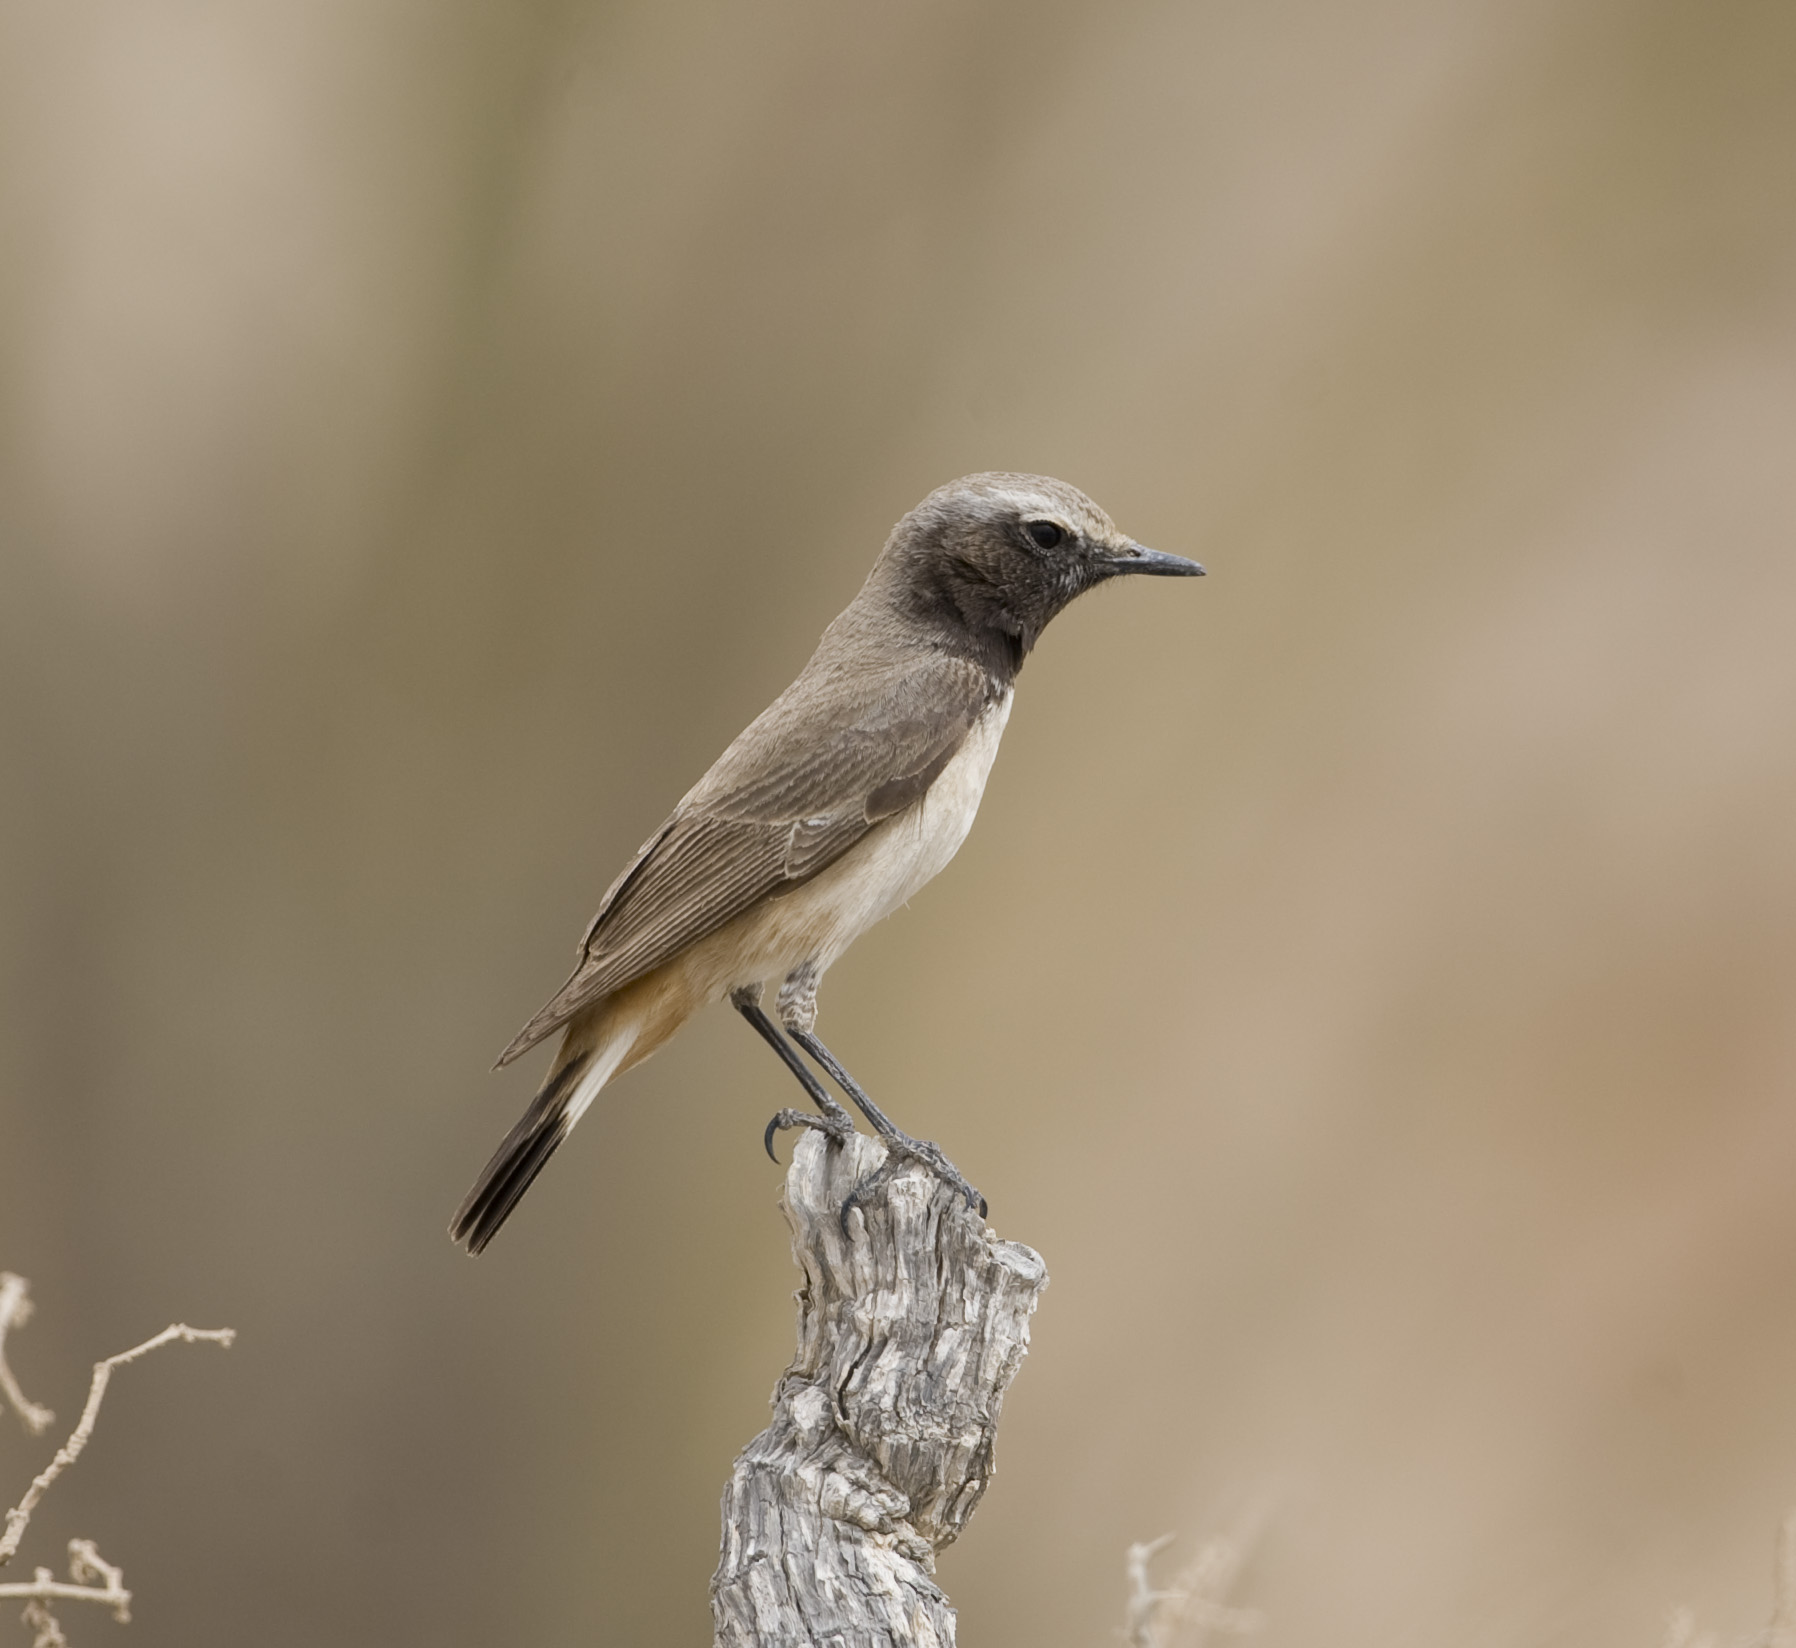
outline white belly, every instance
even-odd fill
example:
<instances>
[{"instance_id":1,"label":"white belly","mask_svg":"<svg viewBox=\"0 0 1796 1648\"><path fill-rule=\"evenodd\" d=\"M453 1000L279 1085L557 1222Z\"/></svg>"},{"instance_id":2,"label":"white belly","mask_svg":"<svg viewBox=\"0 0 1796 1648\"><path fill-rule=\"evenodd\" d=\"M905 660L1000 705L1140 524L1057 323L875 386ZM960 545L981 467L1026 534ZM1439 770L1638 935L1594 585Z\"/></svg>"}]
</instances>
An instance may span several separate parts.
<instances>
[{"instance_id":1,"label":"white belly","mask_svg":"<svg viewBox=\"0 0 1796 1648\"><path fill-rule=\"evenodd\" d=\"M807 960L821 973L864 931L899 907L947 865L966 837L976 813L1010 711L1012 695L1007 691L972 728L965 742L923 797L906 810L880 823L831 866L790 892L770 899L684 953L688 986L696 995L713 1000L742 985L776 982Z\"/></svg>"}]
</instances>

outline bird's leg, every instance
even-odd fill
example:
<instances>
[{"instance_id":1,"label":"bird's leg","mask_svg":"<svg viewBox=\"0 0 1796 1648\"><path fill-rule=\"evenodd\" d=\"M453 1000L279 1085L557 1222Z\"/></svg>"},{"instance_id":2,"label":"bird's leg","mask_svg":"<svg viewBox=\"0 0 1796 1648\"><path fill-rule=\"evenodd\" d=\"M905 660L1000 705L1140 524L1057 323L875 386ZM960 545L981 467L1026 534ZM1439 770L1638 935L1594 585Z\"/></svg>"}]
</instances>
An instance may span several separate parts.
<instances>
[{"instance_id":1,"label":"bird's leg","mask_svg":"<svg viewBox=\"0 0 1796 1648\"><path fill-rule=\"evenodd\" d=\"M789 1108L777 1112L767 1126L763 1141L768 1155L777 1162L772 1139L776 1131L802 1126L817 1128L841 1142L855 1131L850 1115L828 1092L801 1060L785 1037L760 1006L761 986L752 984L732 992L730 1001L780 1057L817 1105L821 1115Z\"/></svg>"},{"instance_id":2,"label":"bird's leg","mask_svg":"<svg viewBox=\"0 0 1796 1648\"><path fill-rule=\"evenodd\" d=\"M794 968L783 981L777 997L777 1007L780 1023L790 1035L814 1030L817 1014L817 997L822 975L814 961L806 961Z\"/></svg>"},{"instance_id":3,"label":"bird's leg","mask_svg":"<svg viewBox=\"0 0 1796 1648\"><path fill-rule=\"evenodd\" d=\"M943 1153L940 1145L901 1132L842 1066L842 1061L820 1042L812 1026L817 1018L817 981L815 975L800 983L796 972L779 989L779 1018L784 1021L788 1035L826 1070L833 1082L852 1099L885 1143L885 1167L857 1185L842 1205L842 1226L848 1226L848 1210L887 1176L904 1156L919 1162L962 1194L970 1208L979 1208L979 1217L986 1215L986 1201ZM788 999L794 1011L787 1013Z\"/></svg>"}]
</instances>

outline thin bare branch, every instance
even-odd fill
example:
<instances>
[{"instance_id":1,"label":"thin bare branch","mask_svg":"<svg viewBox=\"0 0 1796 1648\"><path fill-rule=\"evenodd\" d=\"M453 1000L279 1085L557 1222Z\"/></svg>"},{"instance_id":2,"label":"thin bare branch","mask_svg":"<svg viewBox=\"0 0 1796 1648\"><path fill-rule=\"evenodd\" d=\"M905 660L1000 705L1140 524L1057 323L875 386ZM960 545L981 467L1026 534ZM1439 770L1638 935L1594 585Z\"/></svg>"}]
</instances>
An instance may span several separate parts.
<instances>
[{"instance_id":1,"label":"thin bare branch","mask_svg":"<svg viewBox=\"0 0 1796 1648\"><path fill-rule=\"evenodd\" d=\"M1796 1648L1796 1511L1791 1511L1780 1527L1774 1576L1774 1602L1772 1616L1766 1627L1739 1641L1739 1648ZM1698 1634L1694 1612L1680 1607L1669 1616L1663 1648L1718 1648L1719 1639L1714 1633Z\"/></svg>"},{"instance_id":2,"label":"thin bare branch","mask_svg":"<svg viewBox=\"0 0 1796 1648\"><path fill-rule=\"evenodd\" d=\"M1149 1566L1152 1557L1172 1543L1176 1535L1168 1532L1151 1541L1133 1543L1128 1547L1125 1563L1129 1592L1125 1638L1132 1648L1159 1648L1160 1634L1158 1626L1167 1605L1184 1599L1176 1593L1154 1589L1150 1579Z\"/></svg>"},{"instance_id":3,"label":"thin bare branch","mask_svg":"<svg viewBox=\"0 0 1796 1648\"><path fill-rule=\"evenodd\" d=\"M56 1479L77 1460L90 1438L113 1371L168 1343L177 1341L189 1343L207 1342L229 1347L236 1337L233 1329L197 1330L183 1324L174 1324L139 1345L96 1363L88 1397L79 1423L42 1473L33 1481L17 1507L7 1513L4 1532L0 1537L0 1567L4 1565L16 1552L33 1510Z\"/></svg>"},{"instance_id":4,"label":"thin bare branch","mask_svg":"<svg viewBox=\"0 0 1796 1648\"><path fill-rule=\"evenodd\" d=\"M34 1631L33 1648L70 1648L68 1641L47 1602L39 1599L28 1603L22 1614L23 1622Z\"/></svg>"},{"instance_id":5,"label":"thin bare branch","mask_svg":"<svg viewBox=\"0 0 1796 1648\"><path fill-rule=\"evenodd\" d=\"M1694 1613L1688 1609L1677 1609L1669 1616L1663 1648L1719 1648L1714 1635L1698 1635Z\"/></svg>"},{"instance_id":6,"label":"thin bare branch","mask_svg":"<svg viewBox=\"0 0 1796 1648\"><path fill-rule=\"evenodd\" d=\"M33 1608L41 1612L43 1620L59 1631L47 1605L53 1601L97 1602L110 1608L118 1622L128 1622L131 1593L124 1587L122 1570L102 1559L92 1541L77 1539L69 1542L69 1582L58 1581L49 1568L38 1567L32 1581L0 1584L0 1600L27 1600L27 1619L41 1630L46 1626L31 1619Z\"/></svg>"},{"instance_id":7,"label":"thin bare branch","mask_svg":"<svg viewBox=\"0 0 1796 1648\"><path fill-rule=\"evenodd\" d=\"M1763 1636L1764 1648L1796 1648L1796 1510L1786 1516L1780 1531L1774 1585L1774 1606L1772 1618Z\"/></svg>"},{"instance_id":8,"label":"thin bare branch","mask_svg":"<svg viewBox=\"0 0 1796 1648\"><path fill-rule=\"evenodd\" d=\"M1130 1589L1125 1637L1131 1648L1171 1648L1178 1642L1199 1648L1211 1632L1229 1635L1249 1635L1263 1628L1263 1616L1256 1610L1230 1606L1226 1600L1257 1539L1264 1513L1255 1516L1253 1528L1235 1537L1217 1537L1206 1542L1168 1588L1158 1588L1151 1582L1150 1560L1172 1542L1173 1534L1130 1546L1125 1560Z\"/></svg>"},{"instance_id":9,"label":"thin bare branch","mask_svg":"<svg viewBox=\"0 0 1796 1648\"><path fill-rule=\"evenodd\" d=\"M10 1272L0 1272L0 1396L15 1409L28 1432L33 1435L40 1435L55 1419L52 1410L32 1402L24 1395L6 1359L5 1348L6 1337L11 1328L24 1326L31 1316L32 1308L27 1279Z\"/></svg>"}]
</instances>

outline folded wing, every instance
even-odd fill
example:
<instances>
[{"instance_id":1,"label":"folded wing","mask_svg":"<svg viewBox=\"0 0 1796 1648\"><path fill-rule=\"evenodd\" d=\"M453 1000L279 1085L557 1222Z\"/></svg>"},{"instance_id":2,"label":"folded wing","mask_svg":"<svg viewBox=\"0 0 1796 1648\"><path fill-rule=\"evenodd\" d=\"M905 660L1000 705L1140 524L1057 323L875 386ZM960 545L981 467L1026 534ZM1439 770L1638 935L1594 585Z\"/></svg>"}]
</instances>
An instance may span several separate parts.
<instances>
[{"instance_id":1,"label":"folded wing","mask_svg":"<svg viewBox=\"0 0 1796 1648\"><path fill-rule=\"evenodd\" d=\"M499 1057L505 1065L552 1033L590 1003L642 976L770 895L814 876L848 850L878 821L902 810L926 793L1000 690L983 669L963 659L939 655L890 670L817 677L809 671L738 738L642 849L606 894L582 941L579 963L562 989L535 1015Z\"/></svg>"}]
</instances>

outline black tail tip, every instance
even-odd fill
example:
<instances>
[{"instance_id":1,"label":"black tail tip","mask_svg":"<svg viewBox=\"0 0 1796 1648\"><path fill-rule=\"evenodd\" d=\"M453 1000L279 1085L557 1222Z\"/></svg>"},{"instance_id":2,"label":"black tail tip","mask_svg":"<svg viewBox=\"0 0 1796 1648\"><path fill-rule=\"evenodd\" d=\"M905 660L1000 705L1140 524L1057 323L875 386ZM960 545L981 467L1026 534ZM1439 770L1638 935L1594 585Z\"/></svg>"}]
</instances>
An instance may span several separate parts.
<instances>
[{"instance_id":1,"label":"black tail tip","mask_svg":"<svg viewBox=\"0 0 1796 1648\"><path fill-rule=\"evenodd\" d=\"M498 1224L491 1224L482 1228L473 1214L459 1212L456 1218L449 1227L449 1236L471 1258L478 1257L485 1249L498 1229Z\"/></svg>"},{"instance_id":2,"label":"black tail tip","mask_svg":"<svg viewBox=\"0 0 1796 1648\"><path fill-rule=\"evenodd\" d=\"M452 1238L472 1256L478 1256L491 1241L573 1125L568 1106L577 1079L589 1062L589 1054L581 1054L554 1068L525 1113L505 1137L457 1211L448 1230Z\"/></svg>"},{"instance_id":3,"label":"black tail tip","mask_svg":"<svg viewBox=\"0 0 1796 1648\"><path fill-rule=\"evenodd\" d=\"M482 1254L569 1131L565 1113L552 1113L541 1117L527 1116L499 1148L456 1213L449 1228L450 1237L472 1257Z\"/></svg>"}]
</instances>

